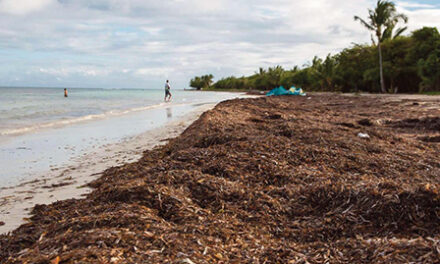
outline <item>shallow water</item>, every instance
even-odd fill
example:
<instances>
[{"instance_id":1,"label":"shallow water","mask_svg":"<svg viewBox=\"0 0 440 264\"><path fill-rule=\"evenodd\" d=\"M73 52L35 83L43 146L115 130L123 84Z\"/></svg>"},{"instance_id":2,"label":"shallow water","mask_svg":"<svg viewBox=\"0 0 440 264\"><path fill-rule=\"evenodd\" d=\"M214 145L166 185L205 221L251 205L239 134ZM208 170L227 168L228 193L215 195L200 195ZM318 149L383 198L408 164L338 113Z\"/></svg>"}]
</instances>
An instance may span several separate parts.
<instances>
[{"instance_id":1,"label":"shallow water","mask_svg":"<svg viewBox=\"0 0 440 264\"><path fill-rule=\"evenodd\" d=\"M164 94L163 90L118 89L69 89L67 98L63 97L63 88L12 88L2 87L0 90L0 139L8 136L26 133L41 129L62 126L89 120L111 117L162 106L164 105L163 98ZM223 96L224 94L201 92L186 92L181 90L173 91L173 104L180 104L204 103L208 100Z\"/></svg>"},{"instance_id":2,"label":"shallow water","mask_svg":"<svg viewBox=\"0 0 440 264\"><path fill-rule=\"evenodd\" d=\"M34 176L59 167L104 145L114 143L164 125L168 122L176 120L192 111L195 107L237 97L238 94L229 93L182 91L174 91L172 103L163 103L163 90L115 90L93 89L71 89L68 99L63 97L62 89L44 88L20 88L16 91L10 91L17 88L0 88L0 134L0 159L0 186L8 186L16 184L24 180L30 180ZM20 95L13 96L14 92Z\"/></svg>"}]
</instances>

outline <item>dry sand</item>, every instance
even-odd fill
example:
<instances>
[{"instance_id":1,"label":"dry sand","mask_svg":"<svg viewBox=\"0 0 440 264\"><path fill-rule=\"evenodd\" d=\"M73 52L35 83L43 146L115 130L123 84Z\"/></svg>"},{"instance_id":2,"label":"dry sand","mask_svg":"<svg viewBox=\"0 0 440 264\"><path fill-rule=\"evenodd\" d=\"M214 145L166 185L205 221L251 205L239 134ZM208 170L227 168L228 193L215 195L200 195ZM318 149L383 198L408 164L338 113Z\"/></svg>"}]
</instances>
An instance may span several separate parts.
<instances>
[{"instance_id":1,"label":"dry sand","mask_svg":"<svg viewBox=\"0 0 440 264\"><path fill-rule=\"evenodd\" d=\"M67 166L55 168L43 175L41 175L32 180L24 182L16 186L5 188L0 188L0 222L5 222L0 227L0 234L11 231L24 223L32 208L37 204L49 204L56 201L73 198L79 198L90 192L92 189L84 185L100 176L103 171L109 167L116 166L135 161L141 157L144 151L166 143L168 139L176 137L205 111L215 106L215 104L208 104L199 107L179 120L174 121L164 126L127 139L119 143L103 145L98 148L93 152L76 158L72 163Z\"/></svg>"}]
</instances>

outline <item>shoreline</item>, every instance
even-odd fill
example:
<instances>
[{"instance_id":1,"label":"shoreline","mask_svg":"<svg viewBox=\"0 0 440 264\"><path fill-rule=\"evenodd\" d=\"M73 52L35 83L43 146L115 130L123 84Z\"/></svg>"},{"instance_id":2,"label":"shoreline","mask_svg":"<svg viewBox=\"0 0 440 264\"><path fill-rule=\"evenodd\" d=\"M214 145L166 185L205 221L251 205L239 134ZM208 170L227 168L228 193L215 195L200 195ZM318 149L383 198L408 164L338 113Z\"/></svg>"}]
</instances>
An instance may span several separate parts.
<instances>
[{"instance_id":1,"label":"shoreline","mask_svg":"<svg viewBox=\"0 0 440 264\"><path fill-rule=\"evenodd\" d=\"M36 206L28 222L8 235L0 235L0 256L7 263L31 262L96 263L291 263L358 263L367 260L374 263L422 262L433 263L439 258L440 226L438 211L440 207L440 113L439 100L413 100L379 97L353 97L323 93L310 98L286 96L228 100L205 112L178 136L163 146L144 152L139 160L108 169L87 186L94 188L84 198L59 201L53 204Z\"/></svg>"},{"instance_id":2,"label":"shoreline","mask_svg":"<svg viewBox=\"0 0 440 264\"><path fill-rule=\"evenodd\" d=\"M204 112L212 108L217 104L204 104L196 108L182 117L165 125L125 139L119 142L101 146L98 150L76 158L66 166L54 168L32 179L28 179L12 186L0 187L0 222L4 223L0 228L0 234L4 234L13 230L26 222L24 219L30 218L30 212L33 207L38 204L49 204L61 200L76 198L80 198L89 193L92 189L86 185L101 176L104 171L111 167L118 166L135 161L142 157L142 152L167 143L168 139L176 137L193 122Z\"/></svg>"}]
</instances>

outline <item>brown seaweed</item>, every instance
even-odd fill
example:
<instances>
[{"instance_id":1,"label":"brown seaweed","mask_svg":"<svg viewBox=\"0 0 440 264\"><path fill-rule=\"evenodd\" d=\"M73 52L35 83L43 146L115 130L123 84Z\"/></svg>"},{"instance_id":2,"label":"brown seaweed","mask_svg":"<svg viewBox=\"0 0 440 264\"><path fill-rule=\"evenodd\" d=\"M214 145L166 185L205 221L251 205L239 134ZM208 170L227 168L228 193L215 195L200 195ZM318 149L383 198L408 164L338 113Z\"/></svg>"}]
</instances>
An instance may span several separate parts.
<instances>
[{"instance_id":1,"label":"brown seaweed","mask_svg":"<svg viewBox=\"0 0 440 264\"><path fill-rule=\"evenodd\" d=\"M7 235L0 236L0 263L7 263L438 263L440 258L440 145L422 141L413 136L414 128L421 126L427 129L418 130L418 137L431 137L438 120L427 116L423 109L404 112L405 102L391 104L373 98L320 95L309 99L301 97L282 97L232 100L221 103L212 110L205 113L182 134L164 146L145 152L143 158L136 162L109 169L101 177L90 184L95 189L83 199L72 199L34 207L30 221ZM356 137L359 132L368 133L372 138L367 141ZM431 110L428 114L440 116L440 111ZM358 122L360 116L368 116L368 121ZM381 122L385 118L390 122Z\"/></svg>"}]
</instances>

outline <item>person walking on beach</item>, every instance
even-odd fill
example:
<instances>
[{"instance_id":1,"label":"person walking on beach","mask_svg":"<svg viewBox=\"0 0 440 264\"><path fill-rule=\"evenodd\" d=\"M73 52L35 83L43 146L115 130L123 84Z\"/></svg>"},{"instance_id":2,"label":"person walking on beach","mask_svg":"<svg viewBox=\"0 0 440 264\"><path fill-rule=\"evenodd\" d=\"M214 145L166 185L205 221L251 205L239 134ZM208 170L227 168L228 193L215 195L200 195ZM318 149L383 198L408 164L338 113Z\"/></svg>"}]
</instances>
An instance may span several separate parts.
<instances>
[{"instance_id":1,"label":"person walking on beach","mask_svg":"<svg viewBox=\"0 0 440 264\"><path fill-rule=\"evenodd\" d=\"M168 102L170 101L172 96L170 92L171 86L170 88L169 80L167 80L165 84L165 96L164 101ZM167 98L168 96L168 100Z\"/></svg>"},{"instance_id":2,"label":"person walking on beach","mask_svg":"<svg viewBox=\"0 0 440 264\"><path fill-rule=\"evenodd\" d=\"M64 88L64 97L66 97L67 99L68 95L67 88Z\"/></svg>"}]
</instances>

